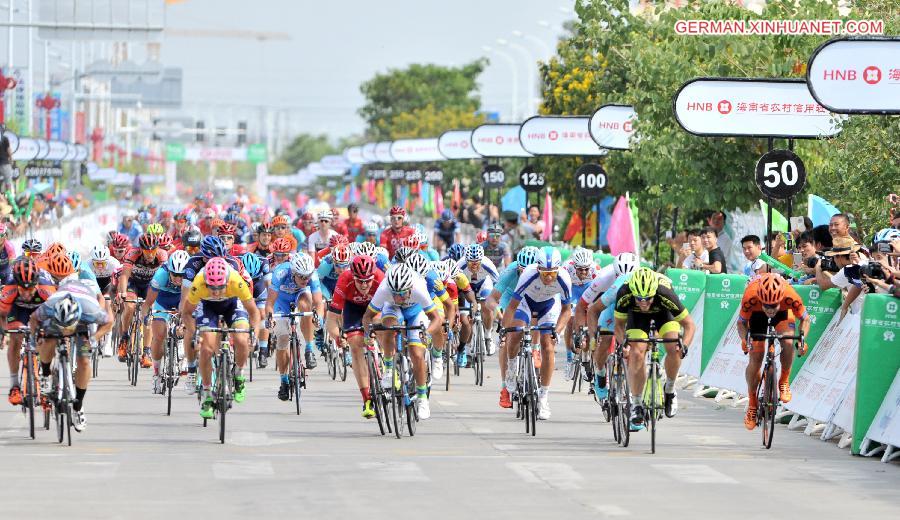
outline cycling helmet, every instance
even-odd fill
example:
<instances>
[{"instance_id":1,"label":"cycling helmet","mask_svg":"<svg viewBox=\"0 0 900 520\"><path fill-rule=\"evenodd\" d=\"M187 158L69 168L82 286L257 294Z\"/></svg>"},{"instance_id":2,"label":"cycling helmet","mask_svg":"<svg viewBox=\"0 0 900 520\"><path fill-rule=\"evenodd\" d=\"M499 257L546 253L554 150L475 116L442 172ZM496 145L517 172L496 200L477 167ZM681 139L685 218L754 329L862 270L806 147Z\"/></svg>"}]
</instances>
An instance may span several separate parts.
<instances>
[{"instance_id":1,"label":"cycling helmet","mask_svg":"<svg viewBox=\"0 0 900 520\"><path fill-rule=\"evenodd\" d=\"M429 241L428 234L423 230L418 230L415 234L417 237L421 248L422 247L429 247Z\"/></svg>"},{"instance_id":2,"label":"cycling helmet","mask_svg":"<svg viewBox=\"0 0 900 520\"><path fill-rule=\"evenodd\" d=\"M449 276L449 271L446 263L442 261L431 261L428 265L429 269L433 270L437 274L439 279L443 281L448 280Z\"/></svg>"},{"instance_id":3,"label":"cycling helmet","mask_svg":"<svg viewBox=\"0 0 900 520\"><path fill-rule=\"evenodd\" d=\"M52 320L58 325L64 328L72 327L78 323L82 315L82 310L80 305L71 294L68 294L56 300L53 304Z\"/></svg>"},{"instance_id":4,"label":"cycling helmet","mask_svg":"<svg viewBox=\"0 0 900 520\"><path fill-rule=\"evenodd\" d=\"M333 221L334 217L331 211L329 210L324 210L317 213L317 220L321 221L322 220L326 220L330 222Z\"/></svg>"},{"instance_id":5,"label":"cycling helmet","mask_svg":"<svg viewBox=\"0 0 900 520\"><path fill-rule=\"evenodd\" d=\"M290 241L286 238L279 238L272 241L270 249L274 253L290 253L293 249Z\"/></svg>"},{"instance_id":6,"label":"cycling helmet","mask_svg":"<svg viewBox=\"0 0 900 520\"><path fill-rule=\"evenodd\" d=\"M340 266L346 267L349 263L351 259L352 255L348 245L344 244L340 244L333 249L331 253L332 259L335 265Z\"/></svg>"},{"instance_id":7,"label":"cycling helmet","mask_svg":"<svg viewBox=\"0 0 900 520\"><path fill-rule=\"evenodd\" d=\"M588 249L579 247L574 250L571 256L571 261L576 268L588 268L594 265L593 253Z\"/></svg>"},{"instance_id":8,"label":"cycling helmet","mask_svg":"<svg viewBox=\"0 0 900 520\"><path fill-rule=\"evenodd\" d=\"M216 236L207 236L202 239L200 246L200 253L204 258L208 259L216 257L222 257L226 255L225 247L224 244L220 238Z\"/></svg>"},{"instance_id":9,"label":"cycling helmet","mask_svg":"<svg viewBox=\"0 0 900 520\"><path fill-rule=\"evenodd\" d=\"M391 267L386 274L386 279L389 289L394 293L402 293L411 290L416 275L411 268L404 264L399 264Z\"/></svg>"},{"instance_id":10,"label":"cycling helmet","mask_svg":"<svg viewBox=\"0 0 900 520\"><path fill-rule=\"evenodd\" d=\"M900 230L892 228L884 228L879 231L875 234L873 239L873 243L882 242L891 242L894 240L900 239Z\"/></svg>"},{"instance_id":11,"label":"cycling helmet","mask_svg":"<svg viewBox=\"0 0 900 520\"><path fill-rule=\"evenodd\" d=\"M166 266L169 272L175 274L183 274L191 255L184 251L178 250L172 253L168 258Z\"/></svg>"},{"instance_id":12,"label":"cycling helmet","mask_svg":"<svg viewBox=\"0 0 900 520\"><path fill-rule=\"evenodd\" d=\"M377 234L379 229L378 225L374 222L369 221L364 224L365 235L366 234Z\"/></svg>"},{"instance_id":13,"label":"cycling helmet","mask_svg":"<svg viewBox=\"0 0 900 520\"><path fill-rule=\"evenodd\" d=\"M489 226L487 230L488 234L502 234L503 232L503 228L499 224L495 223Z\"/></svg>"},{"instance_id":14,"label":"cycling helmet","mask_svg":"<svg viewBox=\"0 0 900 520\"><path fill-rule=\"evenodd\" d=\"M413 249L417 249L420 247L420 243L418 235L414 233L403 239L403 246Z\"/></svg>"},{"instance_id":15,"label":"cycling helmet","mask_svg":"<svg viewBox=\"0 0 900 520\"><path fill-rule=\"evenodd\" d=\"M519 266L523 268L537 263L537 255L540 251L535 247L531 246L527 246L522 248L516 256L516 260Z\"/></svg>"},{"instance_id":16,"label":"cycling helmet","mask_svg":"<svg viewBox=\"0 0 900 520\"><path fill-rule=\"evenodd\" d=\"M618 277L633 272L639 265L638 257L633 253L627 252L618 254L614 262L614 270L616 277Z\"/></svg>"},{"instance_id":17,"label":"cycling helmet","mask_svg":"<svg viewBox=\"0 0 900 520\"><path fill-rule=\"evenodd\" d=\"M315 219L312 213L310 212L305 212L301 217L303 222L306 222L311 223L315 221Z\"/></svg>"},{"instance_id":18,"label":"cycling helmet","mask_svg":"<svg viewBox=\"0 0 900 520\"><path fill-rule=\"evenodd\" d=\"M81 270L81 256L79 252L75 251L69 251L67 254L72 263L73 271L77 272Z\"/></svg>"},{"instance_id":19,"label":"cycling helmet","mask_svg":"<svg viewBox=\"0 0 900 520\"><path fill-rule=\"evenodd\" d=\"M186 248L188 246L195 247L199 247L201 244L203 238L202 234L199 230L195 229L191 229L186 231L182 237L182 242Z\"/></svg>"},{"instance_id":20,"label":"cycling helmet","mask_svg":"<svg viewBox=\"0 0 900 520\"><path fill-rule=\"evenodd\" d=\"M375 253L374 257L377 259L379 257L387 258L388 256L388 250L385 248L381 246L376 246L375 249Z\"/></svg>"},{"instance_id":21,"label":"cycling helmet","mask_svg":"<svg viewBox=\"0 0 900 520\"><path fill-rule=\"evenodd\" d=\"M346 236L339 234L333 234L329 239L329 248L333 248L341 244L346 244L350 243Z\"/></svg>"},{"instance_id":22,"label":"cycling helmet","mask_svg":"<svg viewBox=\"0 0 900 520\"><path fill-rule=\"evenodd\" d=\"M258 255L249 252L242 255L240 258L246 271L250 276L250 277L255 279L262 273L263 267L262 261Z\"/></svg>"},{"instance_id":23,"label":"cycling helmet","mask_svg":"<svg viewBox=\"0 0 900 520\"><path fill-rule=\"evenodd\" d=\"M410 256L417 253L414 249L404 246L400 246L396 251L394 257L394 261L397 263L405 263Z\"/></svg>"},{"instance_id":24,"label":"cycling helmet","mask_svg":"<svg viewBox=\"0 0 900 520\"><path fill-rule=\"evenodd\" d=\"M137 219L138 223L144 226L150 223L152 218L151 213L144 211L138 212Z\"/></svg>"},{"instance_id":25,"label":"cycling helmet","mask_svg":"<svg viewBox=\"0 0 900 520\"><path fill-rule=\"evenodd\" d=\"M38 282L38 270L37 265L33 258L27 257L22 257L13 264L12 271L14 281L16 285L28 288L36 286Z\"/></svg>"},{"instance_id":26,"label":"cycling helmet","mask_svg":"<svg viewBox=\"0 0 900 520\"><path fill-rule=\"evenodd\" d=\"M484 257L484 251L483 247L479 244L470 244L465 251L465 257L467 262L480 262Z\"/></svg>"},{"instance_id":27,"label":"cycling helmet","mask_svg":"<svg viewBox=\"0 0 900 520\"><path fill-rule=\"evenodd\" d=\"M43 248L42 244L39 240L32 238L25 240L22 245L23 252L32 253L32 254L41 252Z\"/></svg>"},{"instance_id":28,"label":"cycling helmet","mask_svg":"<svg viewBox=\"0 0 900 520\"><path fill-rule=\"evenodd\" d=\"M550 246L546 246L541 248L537 256L538 261L537 265L537 269L546 271L558 269L561 263L561 257L560 252L555 248Z\"/></svg>"},{"instance_id":29,"label":"cycling helmet","mask_svg":"<svg viewBox=\"0 0 900 520\"><path fill-rule=\"evenodd\" d=\"M210 228L214 230L221 227L225 225L225 221L223 219L219 218L215 218L211 221L210 226Z\"/></svg>"},{"instance_id":30,"label":"cycling helmet","mask_svg":"<svg viewBox=\"0 0 900 520\"><path fill-rule=\"evenodd\" d=\"M106 237L106 243L107 245L111 245L114 241L116 237L119 233L115 230L111 230L107 232Z\"/></svg>"},{"instance_id":31,"label":"cycling helmet","mask_svg":"<svg viewBox=\"0 0 900 520\"><path fill-rule=\"evenodd\" d=\"M376 250L376 246L369 242L358 242L357 245L357 255L365 255L370 256L374 258Z\"/></svg>"},{"instance_id":32,"label":"cycling helmet","mask_svg":"<svg viewBox=\"0 0 900 520\"><path fill-rule=\"evenodd\" d=\"M406 260L405 264L420 275L424 277L428 270L428 260L421 254L417 253L412 255Z\"/></svg>"},{"instance_id":33,"label":"cycling helmet","mask_svg":"<svg viewBox=\"0 0 900 520\"><path fill-rule=\"evenodd\" d=\"M229 272L229 266L226 260L221 257L214 257L209 260L204 268L205 272L205 280L208 287L225 287L227 283Z\"/></svg>"},{"instance_id":34,"label":"cycling helmet","mask_svg":"<svg viewBox=\"0 0 900 520\"><path fill-rule=\"evenodd\" d=\"M239 215L230 208L228 213L223 217L223 220L227 223L236 223L239 219Z\"/></svg>"},{"instance_id":35,"label":"cycling helmet","mask_svg":"<svg viewBox=\"0 0 900 520\"><path fill-rule=\"evenodd\" d=\"M368 280L374 277L374 274L376 266L375 260L371 257L366 255L361 255L354 258L351 263L351 267L350 267L353 277L359 280Z\"/></svg>"},{"instance_id":36,"label":"cycling helmet","mask_svg":"<svg viewBox=\"0 0 900 520\"><path fill-rule=\"evenodd\" d=\"M659 283L656 273L649 268L645 267L639 267L633 271L633 274L628 283L628 287L633 295L640 298L650 298L655 296Z\"/></svg>"},{"instance_id":37,"label":"cycling helmet","mask_svg":"<svg viewBox=\"0 0 900 520\"><path fill-rule=\"evenodd\" d=\"M50 245L45 253L46 257L51 257L56 255L61 254L65 255L67 252L66 248L60 242L55 242Z\"/></svg>"},{"instance_id":38,"label":"cycling helmet","mask_svg":"<svg viewBox=\"0 0 900 520\"><path fill-rule=\"evenodd\" d=\"M461 274L461 270L459 268L457 261L450 259L444 261L447 270L448 278L453 279L457 277Z\"/></svg>"},{"instance_id":39,"label":"cycling helmet","mask_svg":"<svg viewBox=\"0 0 900 520\"><path fill-rule=\"evenodd\" d=\"M131 243L127 236L123 234L118 234L114 240L112 245L113 249L127 249L131 247Z\"/></svg>"},{"instance_id":40,"label":"cycling helmet","mask_svg":"<svg viewBox=\"0 0 900 520\"><path fill-rule=\"evenodd\" d=\"M389 214L391 216L406 216L406 211L403 207L399 206L394 206L390 209Z\"/></svg>"},{"instance_id":41,"label":"cycling helmet","mask_svg":"<svg viewBox=\"0 0 900 520\"><path fill-rule=\"evenodd\" d=\"M109 258L109 251L108 247L98 245L92 248L91 253L91 260L97 262L106 262Z\"/></svg>"},{"instance_id":42,"label":"cycling helmet","mask_svg":"<svg viewBox=\"0 0 900 520\"><path fill-rule=\"evenodd\" d=\"M269 222L264 222L259 225L259 226L256 231L259 234L267 233L270 234L273 232L273 227L271 223Z\"/></svg>"},{"instance_id":43,"label":"cycling helmet","mask_svg":"<svg viewBox=\"0 0 900 520\"><path fill-rule=\"evenodd\" d=\"M444 209L441 213L440 219L444 221L451 221L455 218L454 217L452 210L448 209Z\"/></svg>"},{"instance_id":44,"label":"cycling helmet","mask_svg":"<svg viewBox=\"0 0 900 520\"><path fill-rule=\"evenodd\" d=\"M271 223L273 227L284 226L289 226L289 220L287 216L281 215L273 217Z\"/></svg>"},{"instance_id":45,"label":"cycling helmet","mask_svg":"<svg viewBox=\"0 0 900 520\"><path fill-rule=\"evenodd\" d=\"M57 254L49 257L46 269L51 275L57 278L63 278L72 274L74 270L71 259L65 254Z\"/></svg>"},{"instance_id":46,"label":"cycling helmet","mask_svg":"<svg viewBox=\"0 0 900 520\"><path fill-rule=\"evenodd\" d=\"M290 261L291 270L293 274L306 277L311 276L315 269L313 261L311 257L305 253L298 253L293 255Z\"/></svg>"},{"instance_id":47,"label":"cycling helmet","mask_svg":"<svg viewBox=\"0 0 900 520\"><path fill-rule=\"evenodd\" d=\"M183 211L176 214L175 213L174 220L177 221L185 221L185 223L188 219L187 213L183 212ZM163 213L164 217L166 212Z\"/></svg>"},{"instance_id":48,"label":"cycling helmet","mask_svg":"<svg viewBox=\"0 0 900 520\"><path fill-rule=\"evenodd\" d=\"M769 305L773 305L781 303L784 298L786 290L786 284L783 278L779 275L775 273L763 273L757 281L757 296L762 304Z\"/></svg>"},{"instance_id":49,"label":"cycling helmet","mask_svg":"<svg viewBox=\"0 0 900 520\"><path fill-rule=\"evenodd\" d=\"M158 246L162 249L168 252L170 250L174 247L173 245L173 241L171 236L167 234L159 235Z\"/></svg>"},{"instance_id":50,"label":"cycling helmet","mask_svg":"<svg viewBox=\"0 0 900 520\"><path fill-rule=\"evenodd\" d=\"M143 233L139 238L139 244L141 249L150 251L156 249L159 244L159 240L157 235L152 234L148 233Z\"/></svg>"},{"instance_id":51,"label":"cycling helmet","mask_svg":"<svg viewBox=\"0 0 900 520\"><path fill-rule=\"evenodd\" d=\"M235 225L228 223L226 223L218 228L217 233L218 236L228 236L235 237L237 231Z\"/></svg>"},{"instance_id":52,"label":"cycling helmet","mask_svg":"<svg viewBox=\"0 0 900 520\"><path fill-rule=\"evenodd\" d=\"M161 224L157 223L153 223L148 225L146 229L146 233L151 234L157 235L161 235L165 233L165 228Z\"/></svg>"},{"instance_id":53,"label":"cycling helmet","mask_svg":"<svg viewBox=\"0 0 900 520\"><path fill-rule=\"evenodd\" d=\"M476 233L475 242L479 244L485 242L487 239L487 232L483 230L480 230Z\"/></svg>"},{"instance_id":54,"label":"cycling helmet","mask_svg":"<svg viewBox=\"0 0 900 520\"><path fill-rule=\"evenodd\" d=\"M459 243L455 243L449 248L447 253L449 258L456 261L460 260L465 254L465 246Z\"/></svg>"}]
</instances>

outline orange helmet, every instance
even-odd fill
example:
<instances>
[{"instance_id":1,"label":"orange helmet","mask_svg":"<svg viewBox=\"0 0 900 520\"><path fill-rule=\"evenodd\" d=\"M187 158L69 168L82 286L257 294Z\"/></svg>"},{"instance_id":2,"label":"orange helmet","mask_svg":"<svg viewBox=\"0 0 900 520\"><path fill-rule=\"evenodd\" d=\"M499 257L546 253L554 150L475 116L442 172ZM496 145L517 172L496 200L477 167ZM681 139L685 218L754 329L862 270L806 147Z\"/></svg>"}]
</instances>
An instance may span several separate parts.
<instances>
[{"instance_id":1,"label":"orange helmet","mask_svg":"<svg viewBox=\"0 0 900 520\"><path fill-rule=\"evenodd\" d=\"M773 305L781 303L784 298L786 290L786 284L783 278L777 274L773 273L762 274L757 282L757 296L762 304L769 305Z\"/></svg>"},{"instance_id":2,"label":"orange helmet","mask_svg":"<svg viewBox=\"0 0 900 520\"><path fill-rule=\"evenodd\" d=\"M46 269L51 275L57 278L62 278L74 273L74 268L71 259L65 254L58 254L49 257Z\"/></svg>"},{"instance_id":3,"label":"orange helmet","mask_svg":"<svg viewBox=\"0 0 900 520\"><path fill-rule=\"evenodd\" d=\"M272 227L283 226L288 226L290 223L288 217L284 215L279 215L272 218L271 223Z\"/></svg>"},{"instance_id":4,"label":"orange helmet","mask_svg":"<svg viewBox=\"0 0 900 520\"><path fill-rule=\"evenodd\" d=\"M53 242L44 253L46 258L50 258L55 255L60 253L64 255L68 252L64 245L59 242Z\"/></svg>"},{"instance_id":5,"label":"orange helmet","mask_svg":"<svg viewBox=\"0 0 900 520\"><path fill-rule=\"evenodd\" d=\"M290 253L293 249L290 241L286 238L279 238L274 240L271 244L271 251L275 253Z\"/></svg>"},{"instance_id":6,"label":"orange helmet","mask_svg":"<svg viewBox=\"0 0 900 520\"><path fill-rule=\"evenodd\" d=\"M219 218L215 218L210 222L210 227L214 229L223 226L225 223L223 219Z\"/></svg>"}]
</instances>

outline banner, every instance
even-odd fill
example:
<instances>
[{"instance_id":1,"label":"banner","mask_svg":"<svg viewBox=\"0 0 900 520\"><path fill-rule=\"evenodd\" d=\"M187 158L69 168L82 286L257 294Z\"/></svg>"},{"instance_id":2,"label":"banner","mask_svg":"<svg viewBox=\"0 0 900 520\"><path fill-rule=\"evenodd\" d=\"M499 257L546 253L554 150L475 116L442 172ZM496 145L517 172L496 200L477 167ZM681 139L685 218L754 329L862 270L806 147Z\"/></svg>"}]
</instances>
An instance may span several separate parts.
<instances>
[{"instance_id":1,"label":"banner","mask_svg":"<svg viewBox=\"0 0 900 520\"><path fill-rule=\"evenodd\" d=\"M837 38L829 41L817 48L809 59L807 70L807 80L810 92L816 101L834 112L849 114L855 113L900 114L900 70L897 59L900 54L900 38Z\"/></svg>"},{"instance_id":2,"label":"banner","mask_svg":"<svg viewBox=\"0 0 900 520\"><path fill-rule=\"evenodd\" d=\"M680 373L699 378L701 373L700 366L702 351L703 329L704 295L707 275L703 271L678 269L668 269L665 274L672 282L672 289L689 311L696 326L695 334L692 342L688 346L688 353L682 363Z\"/></svg>"},{"instance_id":3,"label":"banner","mask_svg":"<svg viewBox=\"0 0 900 520\"><path fill-rule=\"evenodd\" d=\"M861 445L857 446L855 440L851 448L853 454L863 453L868 449L867 445L871 443L885 444L895 448L900 447L900 371L895 377L864 437L861 441ZM886 454L882 461L887 462L886 458L891 456ZM859 433L862 429L854 429Z\"/></svg>"},{"instance_id":4,"label":"banner","mask_svg":"<svg viewBox=\"0 0 900 520\"><path fill-rule=\"evenodd\" d=\"M841 290L835 289L830 289L823 291L816 285L793 285L793 287L800 296L810 316L811 325L806 340L808 353L804 356L796 358L792 366L791 377L792 382L806 362L822 335L828 327L835 314L839 310L842 300Z\"/></svg>"},{"instance_id":5,"label":"banner","mask_svg":"<svg viewBox=\"0 0 900 520\"><path fill-rule=\"evenodd\" d=\"M385 142L380 142L375 145L374 152L377 162L384 163L389 163L394 162L394 158L390 153L390 149L392 144L389 140Z\"/></svg>"},{"instance_id":6,"label":"banner","mask_svg":"<svg viewBox=\"0 0 900 520\"><path fill-rule=\"evenodd\" d=\"M858 453L865 433L869 432L883 399L891 386L900 369L900 300L885 294L867 294L865 298L861 315L862 328L859 335L858 356L858 368L855 391L856 395L852 431L858 433L854 438L852 448L853 453ZM895 398L893 402L888 402L889 406L893 405L895 415L900 409ZM886 432L882 424L882 436Z\"/></svg>"},{"instance_id":7,"label":"banner","mask_svg":"<svg viewBox=\"0 0 900 520\"><path fill-rule=\"evenodd\" d=\"M522 147L528 152L534 155L560 155L593 156L605 155L608 151L600 148L590 135L590 118L585 116L534 116L522 123L519 132L519 137Z\"/></svg>"},{"instance_id":8,"label":"banner","mask_svg":"<svg viewBox=\"0 0 900 520\"><path fill-rule=\"evenodd\" d=\"M438 139L438 151L447 159L478 159L482 156L474 151L472 144L472 137L473 131L469 130L452 130L443 133Z\"/></svg>"},{"instance_id":9,"label":"banner","mask_svg":"<svg viewBox=\"0 0 900 520\"><path fill-rule=\"evenodd\" d=\"M633 122L636 118L636 113L633 107L629 105L608 104L602 106L591 116L589 124L589 131L594 141L602 148L626 150L630 148L630 140L634 132Z\"/></svg>"},{"instance_id":10,"label":"banner","mask_svg":"<svg viewBox=\"0 0 900 520\"><path fill-rule=\"evenodd\" d=\"M364 161L368 163L373 162L377 162L378 158L375 154L375 149L378 143L365 143L361 148L361 154Z\"/></svg>"},{"instance_id":11,"label":"banner","mask_svg":"<svg viewBox=\"0 0 900 520\"><path fill-rule=\"evenodd\" d=\"M343 156L346 161L352 164L365 164L367 161L363 158L361 145L347 148L343 152Z\"/></svg>"},{"instance_id":12,"label":"banner","mask_svg":"<svg viewBox=\"0 0 900 520\"><path fill-rule=\"evenodd\" d=\"M742 275L724 274L712 274L707 276L704 296L703 323L700 364L701 372L700 382L705 385L742 392L746 392L744 373L747 361L740 347L741 342L737 332L736 321L742 297L747 284L748 278Z\"/></svg>"},{"instance_id":13,"label":"banner","mask_svg":"<svg viewBox=\"0 0 900 520\"><path fill-rule=\"evenodd\" d=\"M438 150L438 138L425 138L423 139L402 139L395 141L391 144L390 153L396 162L435 162L447 160Z\"/></svg>"},{"instance_id":14,"label":"banner","mask_svg":"<svg viewBox=\"0 0 900 520\"><path fill-rule=\"evenodd\" d=\"M801 80L699 78L686 82L676 94L674 102L676 120L687 132L701 136L738 136L804 138L816 138L833 136L840 132L840 121L847 117L833 114L817 103L810 94L805 82Z\"/></svg>"},{"instance_id":15,"label":"banner","mask_svg":"<svg viewBox=\"0 0 900 520\"><path fill-rule=\"evenodd\" d=\"M473 131L471 139L473 150L484 157L533 157L521 145L519 137L520 124L486 124L478 127Z\"/></svg>"}]
</instances>

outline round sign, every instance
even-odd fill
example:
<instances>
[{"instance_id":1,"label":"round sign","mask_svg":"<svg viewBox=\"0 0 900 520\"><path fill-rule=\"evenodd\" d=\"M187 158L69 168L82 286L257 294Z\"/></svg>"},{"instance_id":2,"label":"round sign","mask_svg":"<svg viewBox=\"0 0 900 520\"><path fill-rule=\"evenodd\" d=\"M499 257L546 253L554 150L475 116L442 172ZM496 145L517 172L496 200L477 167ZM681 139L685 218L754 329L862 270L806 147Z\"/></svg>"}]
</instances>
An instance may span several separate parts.
<instances>
[{"instance_id":1,"label":"round sign","mask_svg":"<svg viewBox=\"0 0 900 520\"><path fill-rule=\"evenodd\" d=\"M422 180L422 172L418 168L413 170L409 170L405 171L405 180L408 182L417 182Z\"/></svg>"},{"instance_id":2,"label":"round sign","mask_svg":"<svg viewBox=\"0 0 900 520\"><path fill-rule=\"evenodd\" d=\"M767 152L759 159L756 166L755 175L756 185L765 196L775 199L788 199L800 193L805 186L806 178L805 166L801 159L793 152L789 150L778 149Z\"/></svg>"},{"instance_id":3,"label":"round sign","mask_svg":"<svg viewBox=\"0 0 900 520\"><path fill-rule=\"evenodd\" d=\"M600 198L604 194L604 190L607 186L607 176L605 171L600 165L593 163L589 163L581 166L577 169L575 175L576 189L579 195L592 198Z\"/></svg>"},{"instance_id":4,"label":"round sign","mask_svg":"<svg viewBox=\"0 0 900 520\"><path fill-rule=\"evenodd\" d=\"M406 173L403 169L393 169L388 172L388 176L389 180L396 182L404 182Z\"/></svg>"},{"instance_id":5,"label":"round sign","mask_svg":"<svg viewBox=\"0 0 900 520\"><path fill-rule=\"evenodd\" d=\"M425 170L424 175L424 180L429 183L435 185L440 185L443 179L443 171L438 168L432 167Z\"/></svg>"},{"instance_id":6,"label":"round sign","mask_svg":"<svg viewBox=\"0 0 900 520\"><path fill-rule=\"evenodd\" d=\"M545 173L536 171L531 165L526 165L521 171L519 175L519 185L528 193L539 192L545 187Z\"/></svg>"},{"instance_id":7,"label":"round sign","mask_svg":"<svg viewBox=\"0 0 900 520\"><path fill-rule=\"evenodd\" d=\"M19 138L16 134L9 130L4 129L2 132L2 136L7 138L9 142L10 146L10 153L13 154L18 150L19 144Z\"/></svg>"},{"instance_id":8,"label":"round sign","mask_svg":"<svg viewBox=\"0 0 900 520\"><path fill-rule=\"evenodd\" d=\"M493 165L487 165L482 171L482 177L483 185L487 188L495 188L503 186L505 183L505 173L501 166L495 164Z\"/></svg>"}]
</instances>

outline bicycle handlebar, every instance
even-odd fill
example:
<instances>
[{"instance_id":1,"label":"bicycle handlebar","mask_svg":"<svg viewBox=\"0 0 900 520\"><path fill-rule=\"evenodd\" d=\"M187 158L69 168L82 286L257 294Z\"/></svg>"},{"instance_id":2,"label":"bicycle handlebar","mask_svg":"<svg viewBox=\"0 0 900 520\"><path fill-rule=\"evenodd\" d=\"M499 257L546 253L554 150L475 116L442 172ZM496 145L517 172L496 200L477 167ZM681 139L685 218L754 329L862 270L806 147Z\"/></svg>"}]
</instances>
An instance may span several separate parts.
<instances>
[{"instance_id":1,"label":"bicycle handlebar","mask_svg":"<svg viewBox=\"0 0 900 520\"><path fill-rule=\"evenodd\" d=\"M305 311L301 312L279 313L272 313L273 318L284 318L301 317L314 316L317 314L313 311Z\"/></svg>"},{"instance_id":2,"label":"bicycle handlebar","mask_svg":"<svg viewBox=\"0 0 900 520\"><path fill-rule=\"evenodd\" d=\"M788 340L798 340L803 341L805 336L801 335L790 335L768 334L749 334L750 338L757 341L763 341L767 339Z\"/></svg>"},{"instance_id":3,"label":"bicycle handlebar","mask_svg":"<svg viewBox=\"0 0 900 520\"><path fill-rule=\"evenodd\" d=\"M370 331L402 331L421 330L425 330L425 326L421 324L412 326L406 325L387 326L379 324L375 324L370 327Z\"/></svg>"},{"instance_id":4,"label":"bicycle handlebar","mask_svg":"<svg viewBox=\"0 0 900 520\"><path fill-rule=\"evenodd\" d=\"M527 325L523 326L518 326L501 328L501 333L518 332L545 331L555 331L555 326L551 325L532 326Z\"/></svg>"},{"instance_id":5,"label":"bicycle handlebar","mask_svg":"<svg viewBox=\"0 0 900 520\"><path fill-rule=\"evenodd\" d=\"M201 327L197 329L200 332L230 333L242 333L249 334L253 333L253 329L248 328L246 329L229 328L213 327Z\"/></svg>"}]
</instances>

